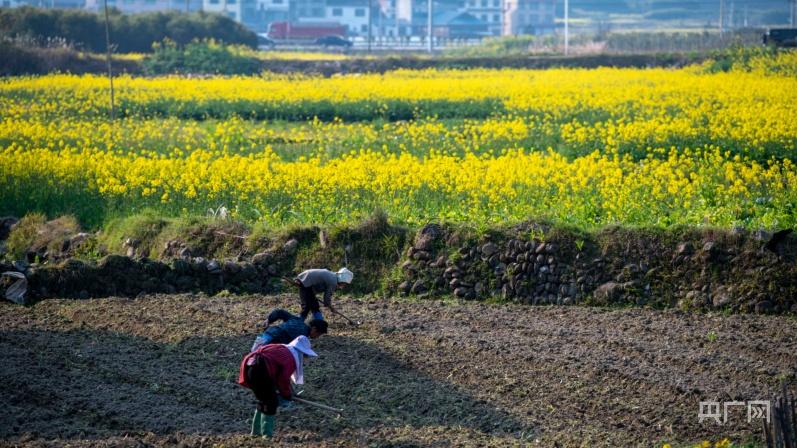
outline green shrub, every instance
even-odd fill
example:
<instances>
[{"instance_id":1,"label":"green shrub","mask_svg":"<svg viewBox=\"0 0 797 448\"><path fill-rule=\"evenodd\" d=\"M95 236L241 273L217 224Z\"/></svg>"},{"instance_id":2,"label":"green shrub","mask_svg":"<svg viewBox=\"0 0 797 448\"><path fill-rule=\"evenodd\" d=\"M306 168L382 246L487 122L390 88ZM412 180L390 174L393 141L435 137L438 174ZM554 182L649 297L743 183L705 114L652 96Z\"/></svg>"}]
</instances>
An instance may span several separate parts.
<instances>
[{"instance_id":1,"label":"green shrub","mask_svg":"<svg viewBox=\"0 0 797 448\"><path fill-rule=\"evenodd\" d=\"M764 47L747 47L740 45L736 45L727 49L712 52L711 57L704 65L704 70L708 73L727 72L731 70L764 73L768 75L774 75L797 76L797 53L793 50L778 48L770 46Z\"/></svg>"},{"instance_id":2,"label":"green shrub","mask_svg":"<svg viewBox=\"0 0 797 448\"><path fill-rule=\"evenodd\" d=\"M460 57L492 57L521 56L530 54L535 46L541 46L547 48L554 44L554 39L551 35L542 37L527 35L520 36L500 37L488 38L478 45L468 47L451 49L444 52L445 56Z\"/></svg>"},{"instance_id":3,"label":"green shrub","mask_svg":"<svg viewBox=\"0 0 797 448\"><path fill-rule=\"evenodd\" d=\"M260 62L256 58L245 55L243 51L234 47L222 45L212 40L192 42L182 47L170 40L166 40L162 43L153 45L154 53L143 61L145 71L150 74L191 73L233 75L248 75L257 74L260 70Z\"/></svg>"},{"instance_id":4,"label":"green shrub","mask_svg":"<svg viewBox=\"0 0 797 448\"><path fill-rule=\"evenodd\" d=\"M735 45L752 46L760 44L763 31L755 29L743 29L723 34L714 31L692 32L672 32L660 31L648 32L610 33L605 37L605 50L612 52L703 52L713 49L720 49Z\"/></svg>"},{"instance_id":5,"label":"green shrub","mask_svg":"<svg viewBox=\"0 0 797 448\"><path fill-rule=\"evenodd\" d=\"M10 76L24 74L36 74L42 72L40 58L31 51L13 44L12 42L0 41L0 70L0 76Z\"/></svg>"},{"instance_id":6,"label":"green shrub","mask_svg":"<svg viewBox=\"0 0 797 448\"><path fill-rule=\"evenodd\" d=\"M24 216L16 225L11 232L6 242L7 253L6 257L11 260L21 260L25 258L26 252L33 244L37 237L39 227L46 222L46 218L43 214L37 213L32 213Z\"/></svg>"},{"instance_id":7,"label":"green shrub","mask_svg":"<svg viewBox=\"0 0 797 448\"><path fill-rule=\"evenodd\" d=\"M125 254L125 248L123 244L128 238L138 241L139 253L148 256L156 256L162 239L161 234L169 227L173 225L176 219L161 217L155 212L148 210L138 214L111 220L104 226L103 231L99 233L97 239L104 252L119 254Z\"/></svg>"}]
</instances>

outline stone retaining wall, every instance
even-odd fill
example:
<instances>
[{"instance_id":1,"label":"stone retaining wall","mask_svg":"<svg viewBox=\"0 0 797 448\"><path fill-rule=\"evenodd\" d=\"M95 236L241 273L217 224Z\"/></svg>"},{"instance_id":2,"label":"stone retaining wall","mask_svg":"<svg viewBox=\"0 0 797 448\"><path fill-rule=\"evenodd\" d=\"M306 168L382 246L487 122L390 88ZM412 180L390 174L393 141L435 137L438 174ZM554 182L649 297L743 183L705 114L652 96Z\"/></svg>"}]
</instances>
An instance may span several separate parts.
<instances>
[{"instance_id":1,"label":"stone retaining wall","mask_svg":"<svg viewBox=\"0 0 797 448\"><path fill-rule=\"evenodd\" d=\"M479 237L463 237L459 231L431 223L419 231L400 266L402 280L395 289L401 294L428 295L452 294L465 299L476 300L503 299L529 304L619 304L706 309L726 309L736 312L797 312L797 240L786 233L773 235L762 231L752 233L739 229L732 232L688 230L661 232L615 228L589 235L557 231L533 224L524 224L504 232L489 233Z\"/></svg>"},{"instance_id":2,"label":"stone retaining wall","mask_svg":"<svg viewBox=\"0 0 797 448\"><path fill-rule=\"evenodd\" d=\"M390 226L385 222L328 235L326 230L310 228L295 232L295 237L267 250L230 259L211 259L190 256L192 251L172 250L173 258L159 260L111 254L94 263L71 259L55 264L29 264L23 261L0 265L0 271L24 272L28 282L27 303L50 297L79 298L196 291L242 293L270 293L281 289L280 278L314 266L335 269L345 263L355 271L356 293L376 292L427 297L450 295L469 300L502 300L534 305L545 304L632 305L740 312L782 313L797 312L797 239L787 231L772 234L764 231L688 229L657 230L610 228L591 234L527 222L510 228L479 232L460 226L427 224L411 238L406 238L406 229ZM395 249L383 248L388 240L404 247L400 258Z\"/></svg>"}]
</instances>

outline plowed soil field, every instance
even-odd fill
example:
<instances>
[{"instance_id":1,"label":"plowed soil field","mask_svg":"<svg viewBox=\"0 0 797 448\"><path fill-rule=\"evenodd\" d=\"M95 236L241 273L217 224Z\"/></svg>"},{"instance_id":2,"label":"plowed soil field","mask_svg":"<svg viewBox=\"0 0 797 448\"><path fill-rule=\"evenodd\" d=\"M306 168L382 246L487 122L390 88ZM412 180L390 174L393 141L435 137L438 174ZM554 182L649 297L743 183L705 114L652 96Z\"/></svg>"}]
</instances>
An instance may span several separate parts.
<instances>
[{"instance_id":1,"label":"plowed soil field","mask_svg":"<svg viewBox=\"0 0 797 448\"><path fill-rule=\"evenodd\" d=\"M239 363L254 339L257 324L275 306L298 312L298 300L293 296L208 297L200 295L160 295L78 301L48 300L29 308L0 303L0 446L263 446L268 444L306 446L655 446L665 442L685 444L728 437L734 442L761 441L761 421L748 423L744 407L733 407L724 425L711 420L698 421L699 401L742 401L771 399L782 379L794 381L797 362L797 323L793 317L700 314L642 309L608 309L581 307L534 307L435 301L406 301L395 299L336 299L342 312L364 322L357 328L331 316L330 334L313 341L320 357L305 364L304 397L345 409L341 415L301 405L278 414L276 438L269 442L248 436L250 418L255 408L252 393L236 384Z\"/></svg>"}]
</instances>

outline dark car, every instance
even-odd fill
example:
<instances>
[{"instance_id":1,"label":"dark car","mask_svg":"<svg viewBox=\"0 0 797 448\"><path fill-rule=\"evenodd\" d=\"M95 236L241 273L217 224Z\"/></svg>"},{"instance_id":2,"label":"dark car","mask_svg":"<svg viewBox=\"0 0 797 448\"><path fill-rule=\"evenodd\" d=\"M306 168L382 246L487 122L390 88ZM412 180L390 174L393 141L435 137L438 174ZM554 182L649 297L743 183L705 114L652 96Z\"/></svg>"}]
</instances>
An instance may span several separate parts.
<instances>
[{"instance_id":1,"label":"dark car","mask_svg":"<svg viewBox=\"0 0 797 448\"><path fill-rule=\"evenodd\" d=\"M334 46L349 48L353 46L352 41L346 39L340 36L330 35L321 37L315 40L315 44L327 47Z\"/></svg>"},{"instance_id":2,"label":"dark car","mask_svg":"<svg viewBox=\"0 0 797 448\"><path fill-rule=\"evenodd\" d=\"M271 50L272 49L276 46L276 42L265 34L258 34L257 37L258 43L258 47Z\"/></svg>"},{"instance_id":3,"label":"dark car","mask_svg":"<svg viewBox=\"0 0 797 448\"><path fill-rule=\"evenodd\" d=\"M763 35L763 43L766 45L772 45L780 47L797 47L797 28L783 28L781 29L772 29Z\"/></svg>"}]
</instances>

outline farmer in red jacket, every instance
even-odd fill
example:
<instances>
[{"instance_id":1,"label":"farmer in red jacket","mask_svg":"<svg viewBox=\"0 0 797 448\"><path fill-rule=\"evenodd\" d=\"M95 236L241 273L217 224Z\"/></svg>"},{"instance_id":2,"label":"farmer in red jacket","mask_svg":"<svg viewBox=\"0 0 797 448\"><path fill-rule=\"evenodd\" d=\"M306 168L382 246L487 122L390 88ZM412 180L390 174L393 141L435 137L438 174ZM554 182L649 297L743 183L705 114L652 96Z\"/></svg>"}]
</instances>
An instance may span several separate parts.
<instances>
[{"instance_id":1,"label":"farmer in red jacket","mask_svg":"<svg viewBox=\"0 0 797 448\"><path fill-rule=\"evenodd\" d=\"M303 361L305 357L315 357L319 356L312 350L309 340L306 336L299 336L287 345L279 344L265 345L248 354L243 358L237 383L252 390L258 402L252 424L252 435L273 436L276 411L279 404L289 408L292 404L292 393L291 382L298 384L303 384Z\"/></svg>"}]
</instances>

